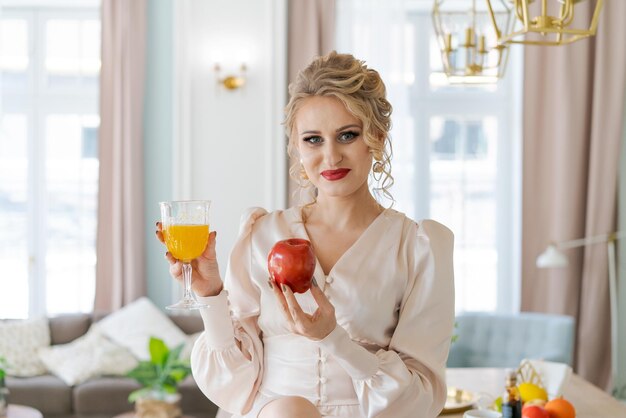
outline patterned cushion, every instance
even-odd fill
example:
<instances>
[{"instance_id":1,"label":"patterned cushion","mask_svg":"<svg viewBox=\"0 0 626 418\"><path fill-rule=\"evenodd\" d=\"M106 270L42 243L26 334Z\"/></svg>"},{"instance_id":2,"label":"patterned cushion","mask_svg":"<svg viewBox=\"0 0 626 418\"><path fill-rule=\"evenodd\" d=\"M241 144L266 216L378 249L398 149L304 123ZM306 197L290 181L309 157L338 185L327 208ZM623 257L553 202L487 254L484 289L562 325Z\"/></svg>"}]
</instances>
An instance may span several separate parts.
<instances>
[{"instance_id":1,"label":"patterned cushion","mask_svg":"<svg viewBox=\"0 0 626 418\"><path fill-rule=\"evenodd\" d=\"M71 386L81 383L91 378L106 375L123 375L136 366L137 361L128 350L112 342L92 327L88 333L70 343L39 349L39 356L49 371Z\"/></svg>"},{"instance_id":2,"label":"patterned cushion","mask_svg":"<svg viewBox=\"0 0 626 418\"><path fill-rule=\"evenodd\" d=\"M8 364L6 370L8 375L20 377L27 377L40 375L46 372L45 366L42 363L37 355L37 350L50 345L50 335L48 321L45 317L40 319L18 320L9 320L0 322L0 356L4 357Z\"/></svg>"}]
</instances>

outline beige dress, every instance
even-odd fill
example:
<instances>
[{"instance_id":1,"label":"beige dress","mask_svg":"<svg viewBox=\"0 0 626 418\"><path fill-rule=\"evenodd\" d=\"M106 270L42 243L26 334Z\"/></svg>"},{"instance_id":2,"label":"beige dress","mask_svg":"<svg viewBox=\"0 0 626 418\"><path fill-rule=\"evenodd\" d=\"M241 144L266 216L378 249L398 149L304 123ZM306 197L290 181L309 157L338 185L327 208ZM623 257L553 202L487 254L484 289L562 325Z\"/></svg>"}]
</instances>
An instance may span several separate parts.
<instances>
[{"instance_id":1,"label":"beige dress","mask_svg":"<svg viewBox=\"0 0 626 418\"><path fill-rule=\"evenodd\" d=\"M219 296L203 298L210 306L201 310L205 331L195 344L191 359L193 374L200 388L215 404L237 416L256 417L263 406L276 397L295 395L305 397L317 406L323 417L436 417L443 407L446 397L445 368L454 322L454 293L452 259L453 237L451 232L441 224L428 220L416 223L393 209L385 209L336 263L327 276L317 262L315 274L318 283L335 308L338 325L324 340L314 341L290 333L278 303L268 284L267 256L275 241L295 237L308 239L299 207L270 213L256 207L243 215L239 239L232 250L225 279L225 289ZM317 306L310 292L295 295L304 310L312 314Z\"/></svg>"}]
</instances>

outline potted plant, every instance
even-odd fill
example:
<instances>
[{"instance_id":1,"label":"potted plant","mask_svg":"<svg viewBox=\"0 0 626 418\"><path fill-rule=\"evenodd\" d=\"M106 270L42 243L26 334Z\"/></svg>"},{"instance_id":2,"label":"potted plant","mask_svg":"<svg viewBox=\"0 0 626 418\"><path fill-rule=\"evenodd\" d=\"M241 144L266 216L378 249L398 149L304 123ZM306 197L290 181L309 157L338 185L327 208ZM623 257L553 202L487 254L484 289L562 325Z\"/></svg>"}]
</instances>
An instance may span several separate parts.
<instances>
[{"instance_id":1,"label":"potted plant","mask_svg":"<svg viewBox=\"0 0 626 418\"><path fill-rule=\"evenodd\" d=\"M134 402L137 418L175 418L183 416L179 406L180 396L177 385L191 373L189 362L180 359L180 355L184 345L182 344L170 350L161 339L151 337L149 343L150 360L141 362L126 375L132 378L142 385L140 389L133 391L128 398L129 402Z\"/></svg>"}]
</instances>

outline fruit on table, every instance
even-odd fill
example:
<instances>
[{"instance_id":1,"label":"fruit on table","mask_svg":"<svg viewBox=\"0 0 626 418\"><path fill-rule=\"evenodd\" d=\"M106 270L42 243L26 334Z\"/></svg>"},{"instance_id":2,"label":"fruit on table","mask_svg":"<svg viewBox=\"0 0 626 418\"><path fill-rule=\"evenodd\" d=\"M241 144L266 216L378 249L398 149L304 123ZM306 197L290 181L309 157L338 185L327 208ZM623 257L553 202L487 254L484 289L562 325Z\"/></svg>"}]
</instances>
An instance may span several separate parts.
<instances>
[{"instance_id":1,"label":"fruit on table","mask_svg":"<svg viewBox=\"0 0 626 418\"><path fill-rule=\"evenodd\" d=\"M539 386L535 384L528 382L523 382L518 385L518 389L522 400L524 403L530 401L538 399L546 401L548 400L548 396L545 390Z\"/></svg>"},{"instance_id":2,"label":"fruit on table","mask_svg":"<svg viewBox=\"0 0 626 418\"><path fill-rule=\"evenodd\" d=\"M494 411L502 412L502 397L499 397L495 399L491 406L491 409L496 410Z\"/></svg>"},{"instance_id":3,"label":"fruit on table","mask_svg":"<svg viewBox=\"0 0 626 418\"><path fill-rule=\"evenodd\" d=\"M575 418L576 414L574 406L570 402L565 399L561 398L556 398L546 403L545 409L549 414L549 418Z\"/></svg>"},{"instance_id":4,"label":"fruit on table","mask_svg":"<svg viewBox=\"0 0 626 418\"><path fill-rule=\"evenodd\" d=\"M276 242L268 254L268 268L271 278L278 284L284 284L290 287L293 292L298 293L304 293L310 288L312 279L316 264L315 256L311 244L308 240L294 238Z\"/></svg>"},{"instance_id":5,"label":"fruit on table","mask_svg":"<svg viewBox=\"0 0 626 418\"><path fill-rule=\"evenodd\" d=\"M522 418L551 418L546 410L542 407L538 405L525 405L522 410Z\"/></svg>"},{"instance_id":6,"label":"fruit on table","mask_svg":"<svg viewBox=\"0 0 626 418\"><path fill-rule=\"evenodd\" d=\"M529 405L527 406L533 405L537 405L543 407L544 407L547 402L546 400L538 399L534 399L524 403L524 405Z\"/></svg>"}]
</instances>

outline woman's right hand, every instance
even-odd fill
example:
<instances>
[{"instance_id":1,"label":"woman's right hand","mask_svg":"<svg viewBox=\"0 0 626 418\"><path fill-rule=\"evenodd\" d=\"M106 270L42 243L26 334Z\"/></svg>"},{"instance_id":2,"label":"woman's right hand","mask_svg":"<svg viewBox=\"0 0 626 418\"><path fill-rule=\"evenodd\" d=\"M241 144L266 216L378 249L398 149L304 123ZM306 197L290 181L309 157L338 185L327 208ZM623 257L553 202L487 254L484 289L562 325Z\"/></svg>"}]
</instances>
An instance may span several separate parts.
<instances>
[{"instance_id":1,"label":"woman's right hand","mask_svg":"<svg viewBox=\"0 0 626 418\"><path fill-rule=\"evenodd\" d=\"M221 292L223 285L220 275L215 249L216 241L216 231L212 231L209 235L207 246L202 254L191 262L192 270L192 281L191 286L196 295L203 297L210 296L216 296ZM183 278L182 271L182 262L176 259L167 251L165 257L170 265L169 271L171 276L175 279L182 282ZM165 242L162 230L162 223L157 221L156 225L157 229L155 232L158 239L165 245Z\"/></svg>"}]
</instances>

